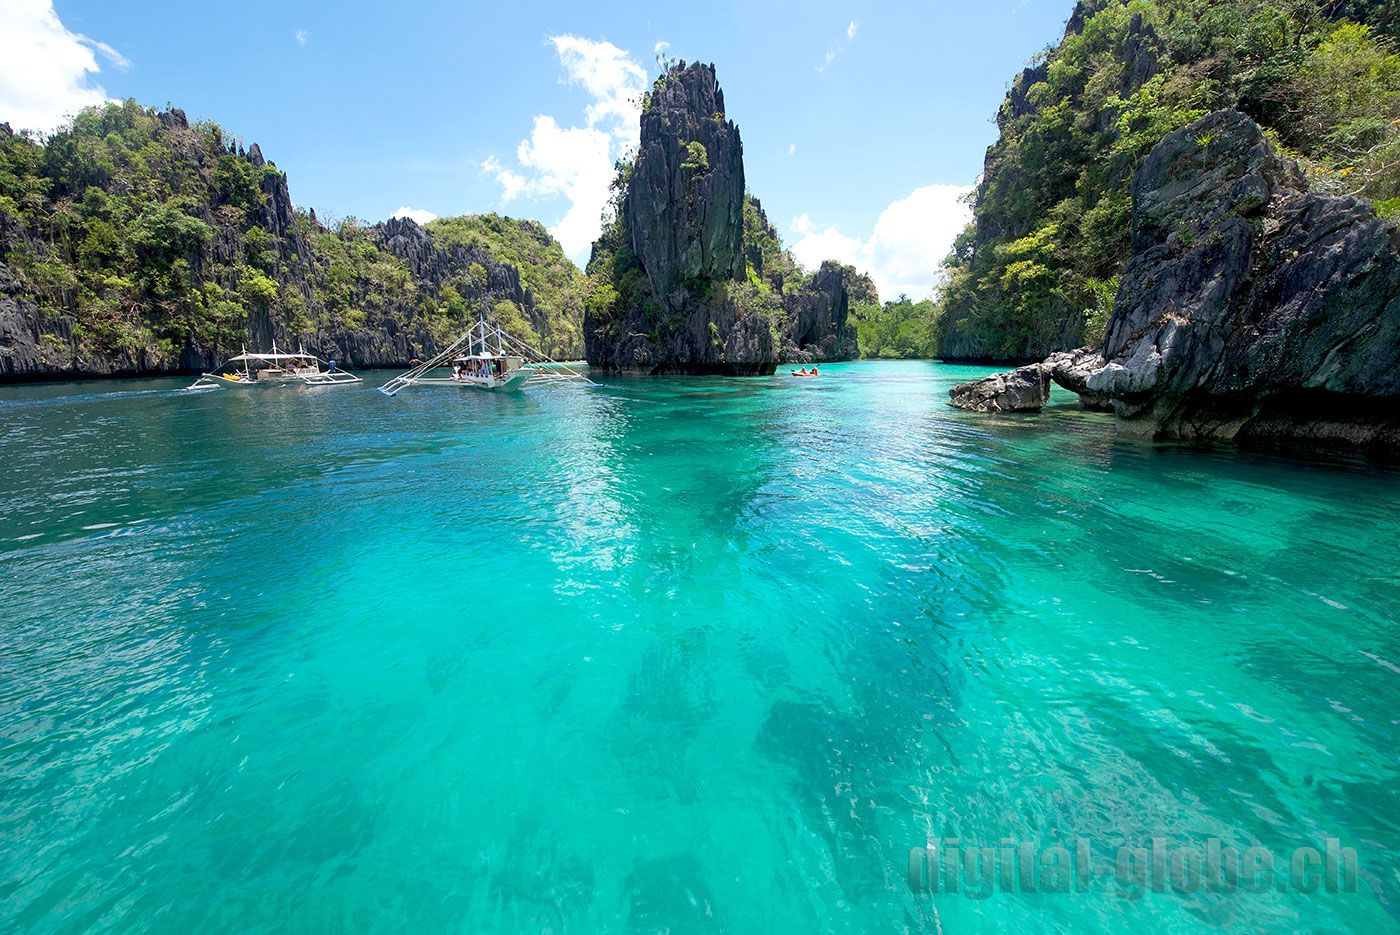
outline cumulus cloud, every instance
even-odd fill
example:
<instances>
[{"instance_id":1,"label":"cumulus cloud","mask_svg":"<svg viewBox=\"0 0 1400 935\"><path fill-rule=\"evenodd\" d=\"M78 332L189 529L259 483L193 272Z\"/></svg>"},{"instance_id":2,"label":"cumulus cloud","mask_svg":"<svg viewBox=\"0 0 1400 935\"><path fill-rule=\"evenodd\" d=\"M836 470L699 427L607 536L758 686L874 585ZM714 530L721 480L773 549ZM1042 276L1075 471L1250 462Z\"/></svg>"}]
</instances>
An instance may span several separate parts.
<instances>
[{"instance_id":1,"label":"cumulus cloud","mask_svg":"<svg viewBox=\"0 0 1400 935\"><path fill-rule=\"evenodd\" d=\"M562 195L570 201L570 208L550 230L570 256L582 256L601 230L601 218L609 198L609 186L614 174L613 164L614 140L610 134L592 127L560 127L553 117L542 115L536 117L530 137L521 142L517 150L517 159L525 173L508 169L492 156L482 166L495 176L503 189L503 203L522 197L539 198Z\"/></svg>"},{"instance_id":2,"label":"cumulus cloud","mask_svg":"<svg viewBox=\"0 0 1400 935\"><path fill-rule=\"evenodd\" d=\"M641 95L648 84L646 72L623 51L610 43L562 34L548 39L558 54L561 67L560 82L583 87L593 100L584 108L584 126L565 126L552 115L536 115L530 136L518 145L514 167L492 155L480 167L501 185L503 204L517 199L566 198L571 206L550 230L569 255L581 263L601 229L601 218L608 201L614 162L638 144Z\"/></svg>"},{"instance_id":3,"label":"cumulus cloud","mask_svg":"<svg viewBox=\"0 0 1400 935\"><path fill-rule=\"evenodd\" d=\"M670 48L670 43L663 40L657 42L654 47L654 52L658 54L664 53L666 51Z\"/></svg>"},{"instance_id":4,"label":"cumulus cloud","mask_svg":"<svg viewBox=\"0 0 1400 935\"><path fill-rule=\"evenodd\" d=\"M0 75L0 121L8 121L16 129L51 131L84 107L105 103L109 99L104 88L93 80L100 70L95 51L120 70L130 67L131 62L108 44L72 32L63 26L53 8L51 0L0 0Z\"/></svg>"},{"instance_id":5,"label":"cumulus cloud","mask_svg":"<svg viewBox=\"0 0 1400 935\"><path fill-rule=\"evenodd\" d=\"M306 29L297 29L294 34L294 37L299 46L304 47L307 43L309 35Z\"/></svg>"},{"instance_id":6,"label":"cumulus cloud","mask_svg":"<svg viewBox=\"0 0 1400 935\"><path fill-rule=\"evenodd\" d=\"M803 266L812 270L827 258L854 265L870 274L883 300L896 299L902 292L916 299L928 296L941 275L940 264L951 248L953 240L970 219L970 209L961 199L972 187L951 185L929 185L917 189L907 197L896 201L882 211L869 238L864 240L844 234L832 225L820 230L805 213L794 219L791 229L800 238L791 246L792 253Z\"/></svg>"},{"instance_id":7,"label":"cumulus cloud","mask_svg":"<svg viewBox=\"0 0 1400 935\"><path fill-rule=\"evenodd\" d=\"M560 81L583 86L595 99L585 110L588 125L610 124L610 131L625 143L636 146L639 130L640 99L648 82L645 70L629 58L627 53L607 41L595 41L570 35L549 37L557 52L564 71Z\"/></svg>"},{"instance_id":8,"label":"cumulus cloud","mask_svg":"<svg viewBox=\"0 0 1400 935\"><path fill-rule=\"evenodd\" d=\"M401 206L391 214L391 218L399 218L406 217L410 218L420 225L424 225L431 221L436 219L438 215L423 209L415 209L408 206Z\"/></svg>"},{"instance_id":9,"label":"cumulus cloud","mask_svg":"<svg viewBox=\"0 0 1400 935\"><path fill-rule=\"evenodd\" d=\"M854 39L857 31L857 24L853 19L849 24L846 31L847 39L852 40Z\"/></svg>"}]
</instances>

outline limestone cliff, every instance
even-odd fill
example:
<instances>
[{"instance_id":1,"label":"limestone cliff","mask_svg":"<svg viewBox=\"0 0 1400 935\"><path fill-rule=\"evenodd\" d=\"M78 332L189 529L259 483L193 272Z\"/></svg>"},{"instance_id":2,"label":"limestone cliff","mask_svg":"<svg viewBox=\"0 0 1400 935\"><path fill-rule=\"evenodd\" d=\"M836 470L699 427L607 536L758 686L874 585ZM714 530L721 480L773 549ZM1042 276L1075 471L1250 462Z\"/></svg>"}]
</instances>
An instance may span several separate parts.
<instances>
[{"instance_id":1,"label":"limestone cliff","mask_svg":"<svg viewBox=\"0 0 1400 935\"><path fill-rule=\"evenodd\" d=\"M848 319L851 306L859 300L874 304L876 294L869 278L850 267L828 259L809 279L783 295L783 334L782 355L785 360L803 363L856 359L860 354L856 328Z\"/></svg>"},{"instance_id":2,"label":"limestone cliff","mask_svg":"<svg viewBox=\"0 0 1400 935\"><path fill-rule=\"evenodd\" d=\"M728 118L712 65L680 63L658 79L644 101L637 158L622 170L615 184L615 217L595 244L589 267L591 290L585 309L585 351L591 367L607 371L745 375L773 373L778 359L802 361L849 359L858 355L855 329L847 323L852 291L874 297L868 278L832 262L807 277L786 252L757 200L746 195L741 141L738 129Z\"/></svg>"},{"instance_id":3,"label":"limestone cliff","mask_svg":"<svg viewBox=\"0 0 1400 935\"><path fill-rule=\"evenodd\" d=\"M856 327L848 318L852 305L878 305L878 294L870 277L849 266L827 259L812 275L805 274L790 253L783 248L780 236L768 219L759 199L750 195L745 198L743 235L745 258L750 276L775 293L781 309L778 328L781 358L787 361L806 363L853 359L860 356Z\"/></svg>"},{"instance_id":4,"label":"limestone cliff","mask_svg":"<svg viewBox=\"0 0 1400 935\"><path fill-rule=\"evenodd\" d=\"M604 280L585 307L585 353L591 366L600 370L741 375L773 373L778 359L775 308L761 301L747 281L743 242L744 173L739 129L725 117L723 96L712 66L680 63L658 80L644 102L639 149L635 161L620 180L617 217L595 245L589 275Z\"/></svg>"},{"instance_id":5,"label":"limestone cliff","mask_svg":"<svg viewBox=\"0 0 1400 935\"><path fill-rule=\"evenodd\" d=\"M1222 108L1245 113L1300 159L1316 185L1369 198L1392 218L1400 216L1400 71L1389 64L1400 47L1396 0L1278 3L1243 0L1077 0L1060 41L1014 78L996 117L998 138L988 149L973 197L973 223L956 240L947 261L948 275L940 295L939 357L960 360L1022 362L1099 341L1133 249L1131 187L1138 164L1165 135Z\"/></svg>"},{"instance_id":6,"label":"limestone cliff","mask_svg":"<svg viewBox=\"0 0 1400 935\"><path fill-rule=\"evenodd\" d=\"M653 90L641 116L640 142L625 205L633 246L655 295L669 299L688 282L743 281L745 274L743 250L743 199L745 187L742 146L737 126L725 118L724 99L712 66L697 64L675 70ZM676 295L674 302L678 308L689 296Z\"/></svg>"},{"instance_id":7,"label":"limestone cliff","mask_svg":"<svg viewBox=\"0 0 1400 935\"><path fill-rule=\"evenodd\" d=\"M1309 192L1295 163L1279 155L1256 123L1238 111L1215 112L1161 139L1138 168L1132 184L1132 246L1101 349L1053 356L1041 367L1058 382L1086 395L1091 408L1111 403L1121 433L1159 439L1286 438L1400 446L1400 231L1362 200Z\"/></svg>"},{"instance_id":8,"label":"limestone cliff","mask_svg":"<svg viewBox=\"0 0 1400 935\"><path fill-rule=\"evenodd\" d=\"M404 218L366 227L351 219L329 227L292 203L286 175L265 159L259 146L232 142L216 124L190 124L182 111L157 112L128 102L85 111L42 144L0 125L0 380L188 372L210 368L245 344L251 349L297 346L353 367L395 366L426 356L485 312L563 356L580 352L577 302L542 301L517 264L498 259L490 230L461 233L461 218L433 222L437 235ZM538 224L496 218L538 253L562 252Z\"/></svg>"},{"instance_id":9,"label":"limestone cliff","mask_svg":"<svg viewBox=\"0 0 1400 935\"><path fill-rule=\"evenodd\" d=\"M1156 438L1220 438L1282 436L1400 444L1400 232L1364 201L1309 192L1294 162L1280 157L1255 123L1240 113L1222 110L1163 138L1139 168L1133 182L1133 254L1126 265L1102 352L1107 364L1088 379L1088 388L1113 398L1120 431Z\"/></svg>"}]
</instances>

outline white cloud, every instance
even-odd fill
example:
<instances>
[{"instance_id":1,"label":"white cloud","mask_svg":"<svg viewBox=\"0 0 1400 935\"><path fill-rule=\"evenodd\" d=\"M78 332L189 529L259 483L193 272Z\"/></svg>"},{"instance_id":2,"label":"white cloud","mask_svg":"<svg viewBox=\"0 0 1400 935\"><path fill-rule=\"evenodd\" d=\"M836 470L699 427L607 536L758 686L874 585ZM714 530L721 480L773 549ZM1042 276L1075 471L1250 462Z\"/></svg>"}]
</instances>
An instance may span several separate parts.
<instances>
[{"instance_id":1,"label":"white cloud","mask_svg":"<svg viewBox=\"0 0 1400 935\"><path fill-rule=\"evenodd\" d=\"M609 199L609 187L614 175L614 162L638 144L640 100L647 83L647 73L629 57L628 53L607 42L565 35L548 37L560 58L562 83L581 85L593 99L584 110L585 126L563 126L551 115L536 115L530 136L519 144L516 154L518 167L507 166L494 155L481 162L481 170L501 184L503 204L518 198L567 197L571 207L550 230L569 256L582 263L601 228L601 218Z\"/></svg>"},{"instance_id":2,"label":"white cloud","mask_svg":"<svg viewBox=\"0 0 1400 935\"><path fill-rule=\"evenodd\" d=\"M82 108L107 102L107 91L92 78L101 71L94 50L100 53L116 67L125 70L132 63L109 45L65 29L53 8L51 0L0 0L0 119L16 128L50 132Z\"/></svg>"},{"instance_id":3,"label":"white cloud","mask_svg":"<svg viewBox=\"0 0 1400 935\"><path fill-rule=\"evenodd\" d=\"M295 39L299 46L304 47L307 43L309 35L306 29L297 29L294 34Z\"/></svg>"},{"instance_id":4,"label":"white cloud","mask_svg":"<svg viewBox=\"0 0 1400 935\"><path fill-rule=\"evenodd\" d=\"M504 168L493 156L483 163L484 170L495 175L503 190L503 202L522 196L536 198L562 195L570 201L570 208L550 230L568 255L581 260L600 231L602 214L608 203L610 183L614 175L613 162L614 140L609 134L594 128L560 127L553 117L542 115L535 118L531 136L517 148L517 159L529 175Z\"/></svg>"},{"instance_id":5,"label":"white cloud","mask_svg":"<svg viewBox=\"0 0 1400 935\"><path fill-rule=\"evenodd\" d=\"M824 73L827 68L844 49L844 44L838 39L830 42L823 61L820 65L814 66L819 74ZM858 25L855 20L851 20L845 31L845 38L847 42L853 41L856 36Z\"/></svg>"},{"instance_id":6,"label":"white cloud","mask_svg":"<svg viewBox=\"0 0 1400 935\"><path fill-rule=\"evenodd\" d=\"M530 182L521 174L508 169L494 156L489 156L479 165L483 174L494 176L503 187L502 202L507 203L526 193L530 186Z\"/></svg>"},{"instance_id":7,"label":"white cloud","mask_svg":"<svg viewBox=\"0 0 1400 935\"><path fill-rule=\"evenodd\" d=\"M663 40L657 42L654 47L654 52L659 54L664 52L670 48L670 43Z\"/></svg>"},{"instance_id":8,"label":"white cloud","mask_svg":"<svg viewBox=\"0 0 1400 935\"><path fill-rule=\"evenodd\" d=\"M797 147L795 143L790 143L788 149L789 156L795 154Z\"/></svg>"},{"instance_id":9,"label":"white cloud","mask_svg":"<svg viewBox=\"0 0 1400 935\"><path fill-rule=\"evenodd\" d=\"M114 66L123 71L127 70L132 66L130 60L108 44L80 35L76 37L86 44L95 49L111 62Z\"/></svg>"},{"instance_id":10,"label":"white cloud","mask_svg":"<svg viewBox=\"0 0 1400 935\"><path fill-rule=\"evenodd\" d=\"M928 185L917 189L908 196L889 205L879 216L867 241L844 235L834 225L819 230L806 213L794 219L790 229L800 237L790 250L803 266L812 270L827 258L854 265L870 274L883 300L893 300L903 292L916 299L927 296L941 276L940 263L950 250L954 239L970 219L970 208L960 200L970 190L970 186Z\"/></svg>"},{"instance_id":11,"label":"white cloud","mask_svg":"<svg viewBox=\"0 0 1400 935\"><path fill-rule=\"evenodd\" d=\"M436 219L438 215L423 209L415 209L408 206L401 206L390 216L393 218L399 218L406 217L410 218L420 225L424 225L431 221Z\"/></svg>"},{"instance_id":12,"label":"white cloud","mask_svg":"<svg viewBox=\"0 0 1400 935\"><path fill-rule=\"evenodd\" d=\"M603 123L612 123L611 132L625 143L636 146L639 129L640 99L647 85L647 73L628 57L628 53L605 41L596 41L569 35L549 37L557 52L564 70L563 82L582 85L596 100L586 108L585 114L590 127Z\"/></svg>"}]
</instances>

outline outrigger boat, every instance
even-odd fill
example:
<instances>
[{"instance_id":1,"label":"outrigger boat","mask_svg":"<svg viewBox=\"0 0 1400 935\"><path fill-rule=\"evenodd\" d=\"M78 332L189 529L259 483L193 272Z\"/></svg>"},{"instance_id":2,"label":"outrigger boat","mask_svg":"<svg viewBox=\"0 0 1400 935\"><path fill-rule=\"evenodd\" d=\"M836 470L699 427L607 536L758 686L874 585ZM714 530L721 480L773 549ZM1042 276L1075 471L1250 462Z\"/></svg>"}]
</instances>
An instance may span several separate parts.
<instances>
[{"instance_id":1,"label":"outrigger boat","mask_svg":"<svg viewBox=\"0 0 1400 935\"><path fill-rule=\"evenodd\" d=\"M539 352L522 340L512 337L497 325L489 325L483 318L449 346L429 360L394 378L380 388L380 392L392 396L409 386L454 387L501 392L516 392L531 383L579 382L596 385L580 372Z\"/></svg>"},{"instance_id":2,"label":"outrigger boat","mask_svg":"<svg viewBox=\"0 0 1400 935\"><path fill-rule=\"evenodd\" d=\"M220 386L236 388L295 385L312 386L344 385L362 382L360 377L336 367L336 361L328 361L328 368L322 369L321 359L300 349L297 353L278 352L274 341L272 353L247 353L245 347L240 354L229 359L222 368L204 374L186 389L200 389Z\"/></svg>"}]
</instances>

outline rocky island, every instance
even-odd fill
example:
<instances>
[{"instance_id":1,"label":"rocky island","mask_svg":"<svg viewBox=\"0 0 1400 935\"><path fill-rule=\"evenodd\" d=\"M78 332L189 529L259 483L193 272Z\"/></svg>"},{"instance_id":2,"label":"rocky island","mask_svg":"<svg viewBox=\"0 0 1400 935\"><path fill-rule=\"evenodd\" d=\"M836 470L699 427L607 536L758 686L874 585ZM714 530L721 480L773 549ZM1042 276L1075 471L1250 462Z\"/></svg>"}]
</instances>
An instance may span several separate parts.
<instances>
[{"instance_id":1,"label":"rocky island","mask_svg":"<svg viewBox=\"0 0 1400 935\"><path fill-rule=\"evenodd\" d=\"M874 285L851 267L828 261L812 275L804 275L780 242L757 200L747 196L740 131L726 116L723 95L712 65L678 63L658 79L644 99L638 152L633 162L622 165L614 185L614 216L592 251L583 330L589 366L602 371L731 375L772 374L779 360L813 361L851 359L859 355L855 329L847 324L852 292L875 301Z\"/></svg>"},{"instance_id":2,"label":"rocky island","mask_svg":"<svg viewBox=\"0 0 1400 935\"><path fill-rule=\"evenodd\" d=\"M392 367L432 355L482 315L556 358L587 356L601 370L735 374L772 373L777 361L842 360L860 355L850 306L877 300L869 278L830 260L808 276L785 249L757 199L746 194L740 132L724 115L724 100L711 66L677 67L656 82L641 116L642 148L617 182L616 216L594 249L588 282L540 222L487 215L436 219L423 227L406 217L366 225L351 217L328 223L293 204L286 177L255 143L245 147L213 122L191 123L182 111L144 108L131 101L86 110L43 141L0 124L0 380L191 373L209 369L241 348L297 347L352 367Z\"/></svg>"}]
</instances>

